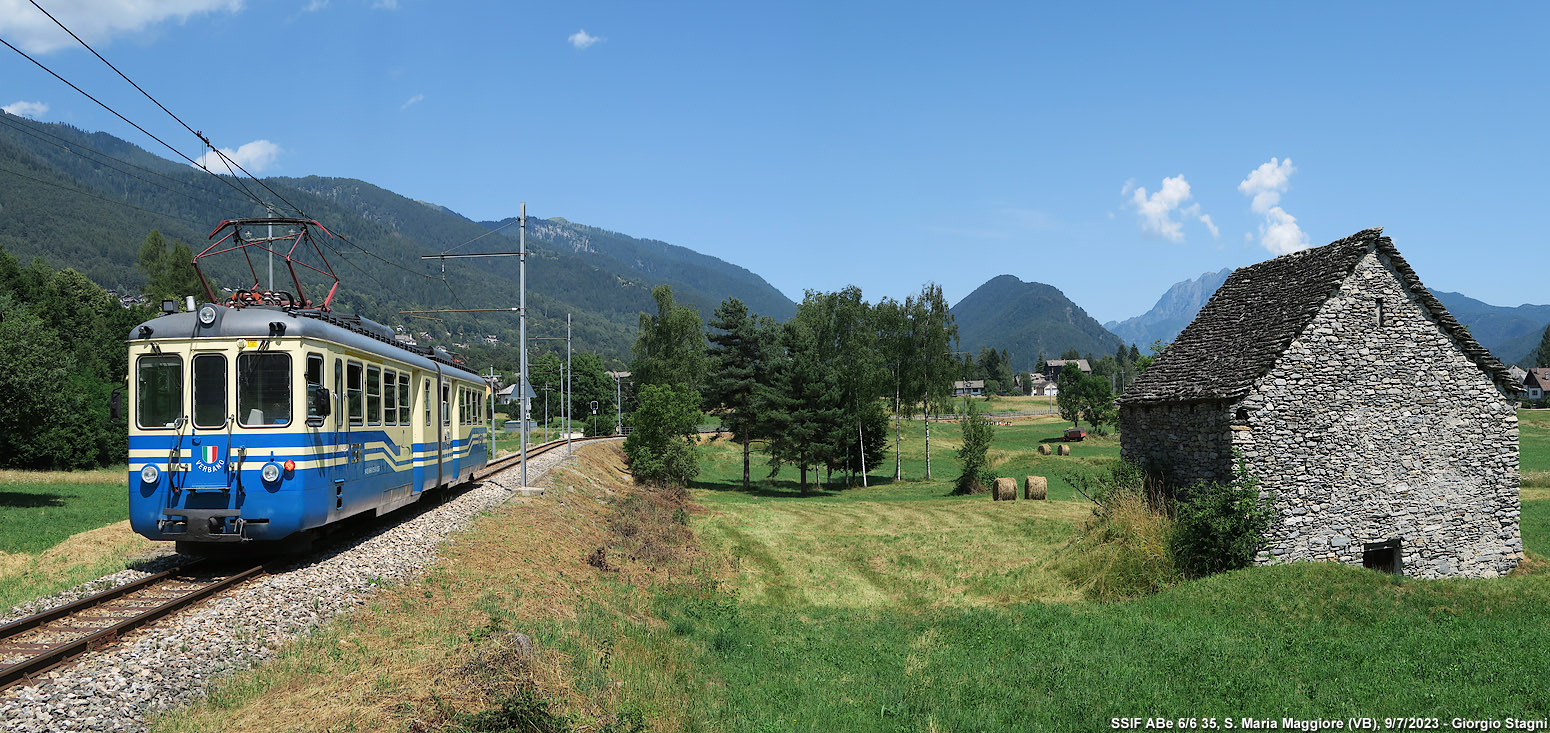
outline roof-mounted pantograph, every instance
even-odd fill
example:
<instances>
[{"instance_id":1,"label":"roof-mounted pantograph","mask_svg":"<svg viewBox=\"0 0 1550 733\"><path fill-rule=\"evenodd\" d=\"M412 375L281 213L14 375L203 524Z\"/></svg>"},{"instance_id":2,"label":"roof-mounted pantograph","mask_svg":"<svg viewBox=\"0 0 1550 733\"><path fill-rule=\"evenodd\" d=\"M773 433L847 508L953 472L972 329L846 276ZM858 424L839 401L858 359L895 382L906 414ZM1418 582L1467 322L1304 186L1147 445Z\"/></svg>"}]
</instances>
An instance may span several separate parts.
<instances>
[{"instance_id":1,"label":"roof-mounted pantograph","mask_svg":"<svg viewBox=\"0 0 1550 733\"><path fill-rule=\"evenodd\" d=\"M339 280L312 233L314 227L332 240L333 235L316 220L296 218L241 218L222 221L209 236L214 242L194 257L193 265L210 302L218 302L215 294L200 265L201 258L242 250L253 277L253 285L233 291L225 304L236 307L263 305L314 309L328 311L339 286ZM263 288L251 256L252 247L282 257L294 283L295 293ZM327 295L319 302L307 298L297 266L319 274L331 282ZM255 236L258 227L267 233L281 228L283 234ZM314 265L299 258L304 255L309 261L314 253L320 265Z\"/></svg>"}]
</instances>

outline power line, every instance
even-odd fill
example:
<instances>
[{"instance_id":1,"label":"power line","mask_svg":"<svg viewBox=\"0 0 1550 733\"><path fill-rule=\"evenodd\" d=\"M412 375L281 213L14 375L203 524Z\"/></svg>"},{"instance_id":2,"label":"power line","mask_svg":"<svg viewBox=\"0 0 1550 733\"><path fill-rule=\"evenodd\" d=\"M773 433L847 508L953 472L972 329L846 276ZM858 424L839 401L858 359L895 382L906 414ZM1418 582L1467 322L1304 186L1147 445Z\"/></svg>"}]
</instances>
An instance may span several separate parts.
<instances>
[{"instance_id":1,"label":"power line","mask_svg":"<svg viewBox=\"0 0 1550 733\"><path fill-rule=\"evenodd\" d=\"M6 117L0 117L0 123L48 144L59 148L93 163L105 166L125 175L168 192L186 197L196 202L216 206L224 206L223 202L202 199L187 192L174 189L137 175L106 161L110 160L173 182L188 185L188 183L117 158L85 145L69 141L40 130L30 129L26 126L17 124ZM88 156L81 152L84 148L108 160L102 160ZM208 190L192 187L197 190L208 194Z\"/></svg>"},{"instance_id":2,"label":"power line","mask_svg":"<svg viewBox=\"0 0 1550 733\"><path fill-rule=\"evenodd\" d=\"M235 165L242 172L296 212L304 217L305 213L229 157L199 132L195 130L126 75L34 0L29 0L31 4L67 33L117 74L191 133L197 137L223 160L234 178L237 174L231 171L231 166Z\"/></svg>"},{"instance_id":3,"label":"power line","mask_svg":"<svg viewBox=\"0 0 1550 733\"><path fill-rule=\"evenodd\" d=\"M199 166L196 161L120 113L111 107L44 65L1 37L0 42L40 68L134 128L167 148L186 161L242 193L260 205L268 206L238 179L235 183ZM241 184L241 189L236 188Z\"/></svg>"}]
</instances>

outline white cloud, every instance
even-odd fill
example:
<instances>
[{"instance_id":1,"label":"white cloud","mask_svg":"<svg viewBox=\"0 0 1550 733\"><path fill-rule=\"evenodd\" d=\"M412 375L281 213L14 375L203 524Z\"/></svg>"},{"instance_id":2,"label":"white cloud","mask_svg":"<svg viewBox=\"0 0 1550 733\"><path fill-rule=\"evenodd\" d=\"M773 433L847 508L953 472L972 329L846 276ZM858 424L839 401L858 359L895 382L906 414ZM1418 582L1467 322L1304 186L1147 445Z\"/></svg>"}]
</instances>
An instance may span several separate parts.
<instances>
[{"instance_id":1,"label":"white cloud","mask_svg":"<svg viewBox=\"0 0 1550 733\"><path fill-rule=\"evenodd\" d=\"M1150 195L1145 187L1134 186L1129 181L1122 190L1130 192L1132 205L1138 213L1142 231L1170 241L1179 242L1184 239L1181 221L1175 217L1175 212L1196 218L1209 226L1215 236L1216 228L1210 221L1209 216L1201 213L1198 203L1183 209L1183 204L1191 199L1190 185L1182 175L1164 178L1160 189Z\"/></svg>"},{"instance_id":2,"label":"white cloud","mask_svg":"<svg viewBox=\"0 0 1550 733\"><path fill-rule=\"evenodd\" d=\"M50 108L48 104L44 102L18 101L8 105L0 106L0 110L13 115L36 119L47 113Z\"/></svg>"},{"instance_id":3,"label":"white cloud","mask_svg":"<svg viewBox=\"0 0 1550 733\"><path fill-rule=\"evenodd\" d=\"M424 99L424 94L416 94L410 98L401 105L401 110L404 110L415 104L416 104Z\"/></svg>"},{"instance_id":4,"label":"white cloud","mask_svg":"<svg viewBox=\"0 0 1550 733\"><path fill-rule=\"evenodd\" d=\"M1281 195L1289 188L1289 179L1296 169L1289 158L1282 160L1273 157L1255 169L1237 186L1241 193L1251 198L1251 210L1266 217L1259 228L1261 246L1277 256L1308 248L1309 244L1307 236L1296 223L1296 219L1279 206Z\"/></svg>"},{"instance_id":5,"label":"white cloud","mask_svg":"<svg viewBox=\"0 0 1550 733\"><path fill-rule=\"evenodd\" d=\"M1211 217L1207 214L1198 214L1197 219L1208 228L1212 235L1213 239L1219 239L1220 233L1219 229L1214 223Z\"/></svg>"},{"instance_id":6,"label":"white cloud","mask_svg":"<svg viewBox=\"0 0 1550 733\"><path fill-rule=\"evenodd\" d=\"M590 35L583 29L569 36L567 40L577 49L585 49L603 40L602 37Z\"/></svg>"},{"instance_id":7,"label":"white cloud","mask_svg":"<svg viewBox=\"0 0 1550 733\"><path fill-rule=\"evenodd\" d=\"M1307 236L1296 223L1296 219L1278 206L1273 206L1266 213L1266 221L1260 225L1260 244L1277 256L1308 248L1309 244Z\"/></svg>"},{"instance_id":8,"label":"white cloud","mask_svg":"<svg viewBox=\"0 0 1550 733\"><path fill-rule=\"evenodd\" d=\"M303 7L301 12L306 13L317 12L327 7L329 3L329 0L312 0L304 7Z\"/></svg>"},{"instance_id":9,"label":"white cloud","mask_svg":"<svg viewBox=\"0 0 1550 733\"><path fill-rule=\"evenodd\" d=\"M1289 158L1281 162L1273 156L1270 161L1251 171L1246 179L1239 184L1238 189L1245 194L1252 197L1251 207L1254 212L1264 214L1279 203L1280 195L1287 189L1290 177L1296 170Z\"/></svg>"},{"instance_id":10,"label":"white cloud","mask_svg":"<svg viewBox=\"0 0 1550 733\"><path fill-rule=\"evenodd\" d=\"M391 11L396 11L398 8L398 0L378 0L373 5L373 9L379 9Z\"/></svg>"},{"instance_id":11,"label":"white cloud","mask_svg":"<svg viewBox=\"0 0 1550 733\"><path fill-rule=\"evenodd\" d=\"M256 174L272 166L282 151L279 146L267 140L256 140L240 146L234 150L226 148L219 149L225 156L251 173ZM196 160L196 164L218 174L242 174L233 167L229 172L226 163L213 151L208 151Z\"/></svg>"},{"instance_id":12,"label":"white cloud","mask_svg":"<svg viewBox=\"0 0 1550 733\"><path fill-rule=\"evenodd\" d=\"M171 19L181 23L196 15L217 12L236 12L242 8L242 0L157 0L153 2L101 2L94 0L56 0L48 4L50 12L84 40L95 45L122 35L137 33L154 24ZM0 0L0 35L15 43L28 52L41 54L76 45L75 40L26 0Z\"/></svg>"}]
</instances>

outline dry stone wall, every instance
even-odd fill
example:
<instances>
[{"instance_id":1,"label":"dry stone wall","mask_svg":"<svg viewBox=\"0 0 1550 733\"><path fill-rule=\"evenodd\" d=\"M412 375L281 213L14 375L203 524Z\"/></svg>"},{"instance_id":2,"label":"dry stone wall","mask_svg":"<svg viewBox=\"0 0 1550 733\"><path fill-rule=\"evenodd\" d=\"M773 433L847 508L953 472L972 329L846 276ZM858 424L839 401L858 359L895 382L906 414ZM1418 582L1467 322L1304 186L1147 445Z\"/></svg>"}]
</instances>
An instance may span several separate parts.
<instances>
[{"instance_id":1,"label":"dry stone wall","mask_svg":"<svg viewBox=\"0 0 1550 733\"><path fill-rule=\"evenodd\" d=\"M1223 402L1124 405L1120 410L1121 457L1140 464L1150 472L1177 486L1187 486L1199 481L1225 481L1232 477L1232 449L1229 406Z\"/></svg>"},{"instance_id":2,"label":"dry stone wall","mask_svg":"<svg viewBox=\"0 0 1550 733\"><path fill-rule=\"evenodd\" d=\"M1273 496L1279 521L1261 562L1328 560L1361 565L1365 548L1398 539L1403 574L1420 577L1464 576L1491 577L1510 571L1522 556L1519 518L1517 417L1512 405L1480 367L1474 364L1410 294L1383 255L1369 253L1270 370L1228 414L1247 419L1228 435L1263 488Z\"/></svg>"}]
</instances>

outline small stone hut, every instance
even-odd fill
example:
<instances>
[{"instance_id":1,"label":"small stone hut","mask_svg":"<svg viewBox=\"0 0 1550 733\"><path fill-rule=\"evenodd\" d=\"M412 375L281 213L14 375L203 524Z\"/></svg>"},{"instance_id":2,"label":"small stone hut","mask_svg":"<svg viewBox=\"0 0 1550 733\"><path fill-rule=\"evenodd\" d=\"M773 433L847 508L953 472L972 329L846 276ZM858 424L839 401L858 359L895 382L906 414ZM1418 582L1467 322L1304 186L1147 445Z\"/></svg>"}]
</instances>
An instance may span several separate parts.
<instances>
[{"instance_id":1,"label":"small stone hut","mask_svg":"<svg viewBox=\"0 0 1550 733\"><path fill-rule=\"evenodd\" d=\"M1368 229L1345 239L1236 270L1187 327L1118 400L1123 457L1140 462L1175 486L1231 478L1238 457L1274 500L1276 519L1260 563L1329 560L1421 577L1464 576L1493 577L1510 571L1520 561L1518 424L1512 399L1518 391L1505 366L1490 355L1423 285L1381 229Z\"/></svg>"}]
</instances>

